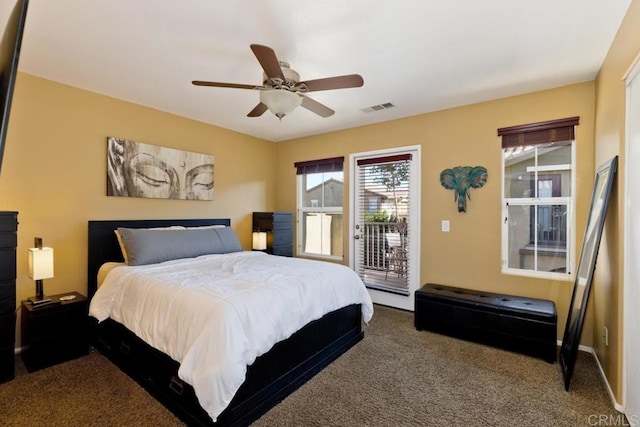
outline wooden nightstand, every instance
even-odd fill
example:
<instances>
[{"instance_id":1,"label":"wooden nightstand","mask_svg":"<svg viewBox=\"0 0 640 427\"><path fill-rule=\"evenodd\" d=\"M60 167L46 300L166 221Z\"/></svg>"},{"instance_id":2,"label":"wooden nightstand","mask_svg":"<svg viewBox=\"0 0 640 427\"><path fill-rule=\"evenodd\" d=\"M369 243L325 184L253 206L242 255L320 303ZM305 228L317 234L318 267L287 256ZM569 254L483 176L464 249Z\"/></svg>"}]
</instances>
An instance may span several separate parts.
<instances>
[{"instance_id":1,"label":"wooden nightstand","mask_svg":"<svg viewBox=\"0 0 640 427\"><path fill-rule=\"evenodd\" d=\"M57 304L36 307L27 301L23 301L21 310L22 346L27 348L21 352L26 368L30 372L44 368L88 354L89 350L88 324L88 301L86 297L76 292L48 296ZM59 298L67 295L76 295L75 299L64 301Z\"/></svg>"}]
</instances>

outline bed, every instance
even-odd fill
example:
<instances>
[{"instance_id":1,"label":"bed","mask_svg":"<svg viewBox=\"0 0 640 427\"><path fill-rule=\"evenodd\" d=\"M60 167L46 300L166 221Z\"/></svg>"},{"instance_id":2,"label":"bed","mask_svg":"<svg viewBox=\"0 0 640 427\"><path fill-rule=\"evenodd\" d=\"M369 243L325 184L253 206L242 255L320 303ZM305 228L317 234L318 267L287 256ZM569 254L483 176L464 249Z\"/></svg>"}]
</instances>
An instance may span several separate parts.
<instances>
[{"instance_id":1,"label":"bed","mask_svg":"<svg viewBox=\"0 0 640 427\"><path fill-rule=\"evenodd\" d=\"M341 306L302 325L300 329L278 342L265 353L258 355L246 369L246 376L225 409L212 418L211 409L200 404L198 397L202 398L201 380L198 391L184 379L184 368L170 356L148 344L121 323L111 318L100 321L92 318L92 338L94 347L139 383L182 420L190 425L246 425L254 421L363 338L363 310L370 318L370 300ZM121 228L132 230L163 227L193 227L230 226L230 219L138 220L89 221L88 286L89 297L93 297L98 289L98 272L105 263L124 261L114 230ZM247 252L196 257L192 259L171 261L140 267L154 271L174 263L181 269L189 270L194 263L236 262L247 265L255 260L263 265L270 255ZM277 257L269 259L271 263L280 262L291 263L308 261ZM99 302L104 299L104 290L113 284L107 282L95 299ZM108 278L113 282L118 275L129 268L115 270ZM240 268L233 264L232 271ZM167 310L167 317L173 313Z\"/></svg>"}]
</instances>

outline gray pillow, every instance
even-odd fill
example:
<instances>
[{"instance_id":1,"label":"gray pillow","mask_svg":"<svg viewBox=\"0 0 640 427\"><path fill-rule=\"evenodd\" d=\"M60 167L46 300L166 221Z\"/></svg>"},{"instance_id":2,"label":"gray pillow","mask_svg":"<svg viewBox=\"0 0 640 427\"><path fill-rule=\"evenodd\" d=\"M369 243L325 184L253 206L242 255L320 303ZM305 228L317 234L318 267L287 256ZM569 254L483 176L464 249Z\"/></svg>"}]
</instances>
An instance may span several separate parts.
<instances>
[{"instance_id":1,"label":"gray pillow","mask_svg":"<svg viewBox=\"0 0 640 427\"><path fill-rule=\"evenodd\" d=\"M225 227L219 228L217 227L212 229L217 235L218 239L214 246L214 253L225 254L223 253L239 252L243 250L238 237L234 230L230 227Z\"/></svg>"},{"instance_id":2,"label":"gray pillow","mask_svg":"<svg viewBox=\"0 0 640 427\"><path fill-rule=\"evenodd\" d=\"M127 253L128 265L142 265L162 262L175 259L196 257L207 254L218 254L242 251L237 235L230 227L216 229L187 229L165 230L118 228Z\"/></svg>"}]
</instances>

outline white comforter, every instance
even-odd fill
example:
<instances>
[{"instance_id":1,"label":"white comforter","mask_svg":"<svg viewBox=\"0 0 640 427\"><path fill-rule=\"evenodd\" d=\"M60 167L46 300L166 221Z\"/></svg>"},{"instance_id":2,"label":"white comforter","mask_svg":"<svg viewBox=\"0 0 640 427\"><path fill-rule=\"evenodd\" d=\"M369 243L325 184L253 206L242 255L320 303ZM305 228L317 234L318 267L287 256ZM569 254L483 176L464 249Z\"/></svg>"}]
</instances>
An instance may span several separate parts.
<instances>
[{"instance_id":1,"label":"white comforter","mask_svg":"<svg viewBox=\"0 0 640 427\"><path fill-rule=\"evenodd\" d=\"M91 301L90 314L100 321L111 318L123 324L146 342L180 362L179 377L193 386L200 403L214 421L226 407L244 380L247 367L259 356L265 353L276 343L287 338L306 324L334 310L352 304L362 304L363 319L368 323L373 313L372 302L360 278L348 267L331 263L267 255L263 252L246 252L221 255L210 255L136 267L119 267L110 272Z\"/></svg>"}]
</instances>

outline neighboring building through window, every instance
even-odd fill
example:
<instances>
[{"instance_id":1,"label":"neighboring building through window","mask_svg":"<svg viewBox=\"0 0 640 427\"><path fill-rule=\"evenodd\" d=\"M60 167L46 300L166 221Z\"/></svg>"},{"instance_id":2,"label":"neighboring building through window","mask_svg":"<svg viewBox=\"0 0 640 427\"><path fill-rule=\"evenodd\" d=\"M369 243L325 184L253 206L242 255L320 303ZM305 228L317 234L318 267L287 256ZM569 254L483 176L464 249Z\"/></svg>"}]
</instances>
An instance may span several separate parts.
<instances>
[{"instance_id":1,"label":"neighboring building through window","mask_svg":"<svg viewBox=\"0 0 640 427\"><path fill-rule=\"evenodd\" d=\"M498 135L502 136L503 180L502 261L502 269L504 273L553 278L570 278L573 272L574 252L574 238L572 232L574 228L575 182L575 142L574 126L578 124L579 117L498 129Z\"/></svg>"},{"instance_id":2,"label":"neighboring building through window","mask_svg":"<svg viewBox=\"0 0 640 427\"><path fill-rule=\"evenodd\" d=\"M297 240L298 255L316 256L339 259L343 258L343 189L344 185L343 172L344 157L333 158L295 163L298 177L297 186L298 229Z\"/></svg>"}]
</instances>

